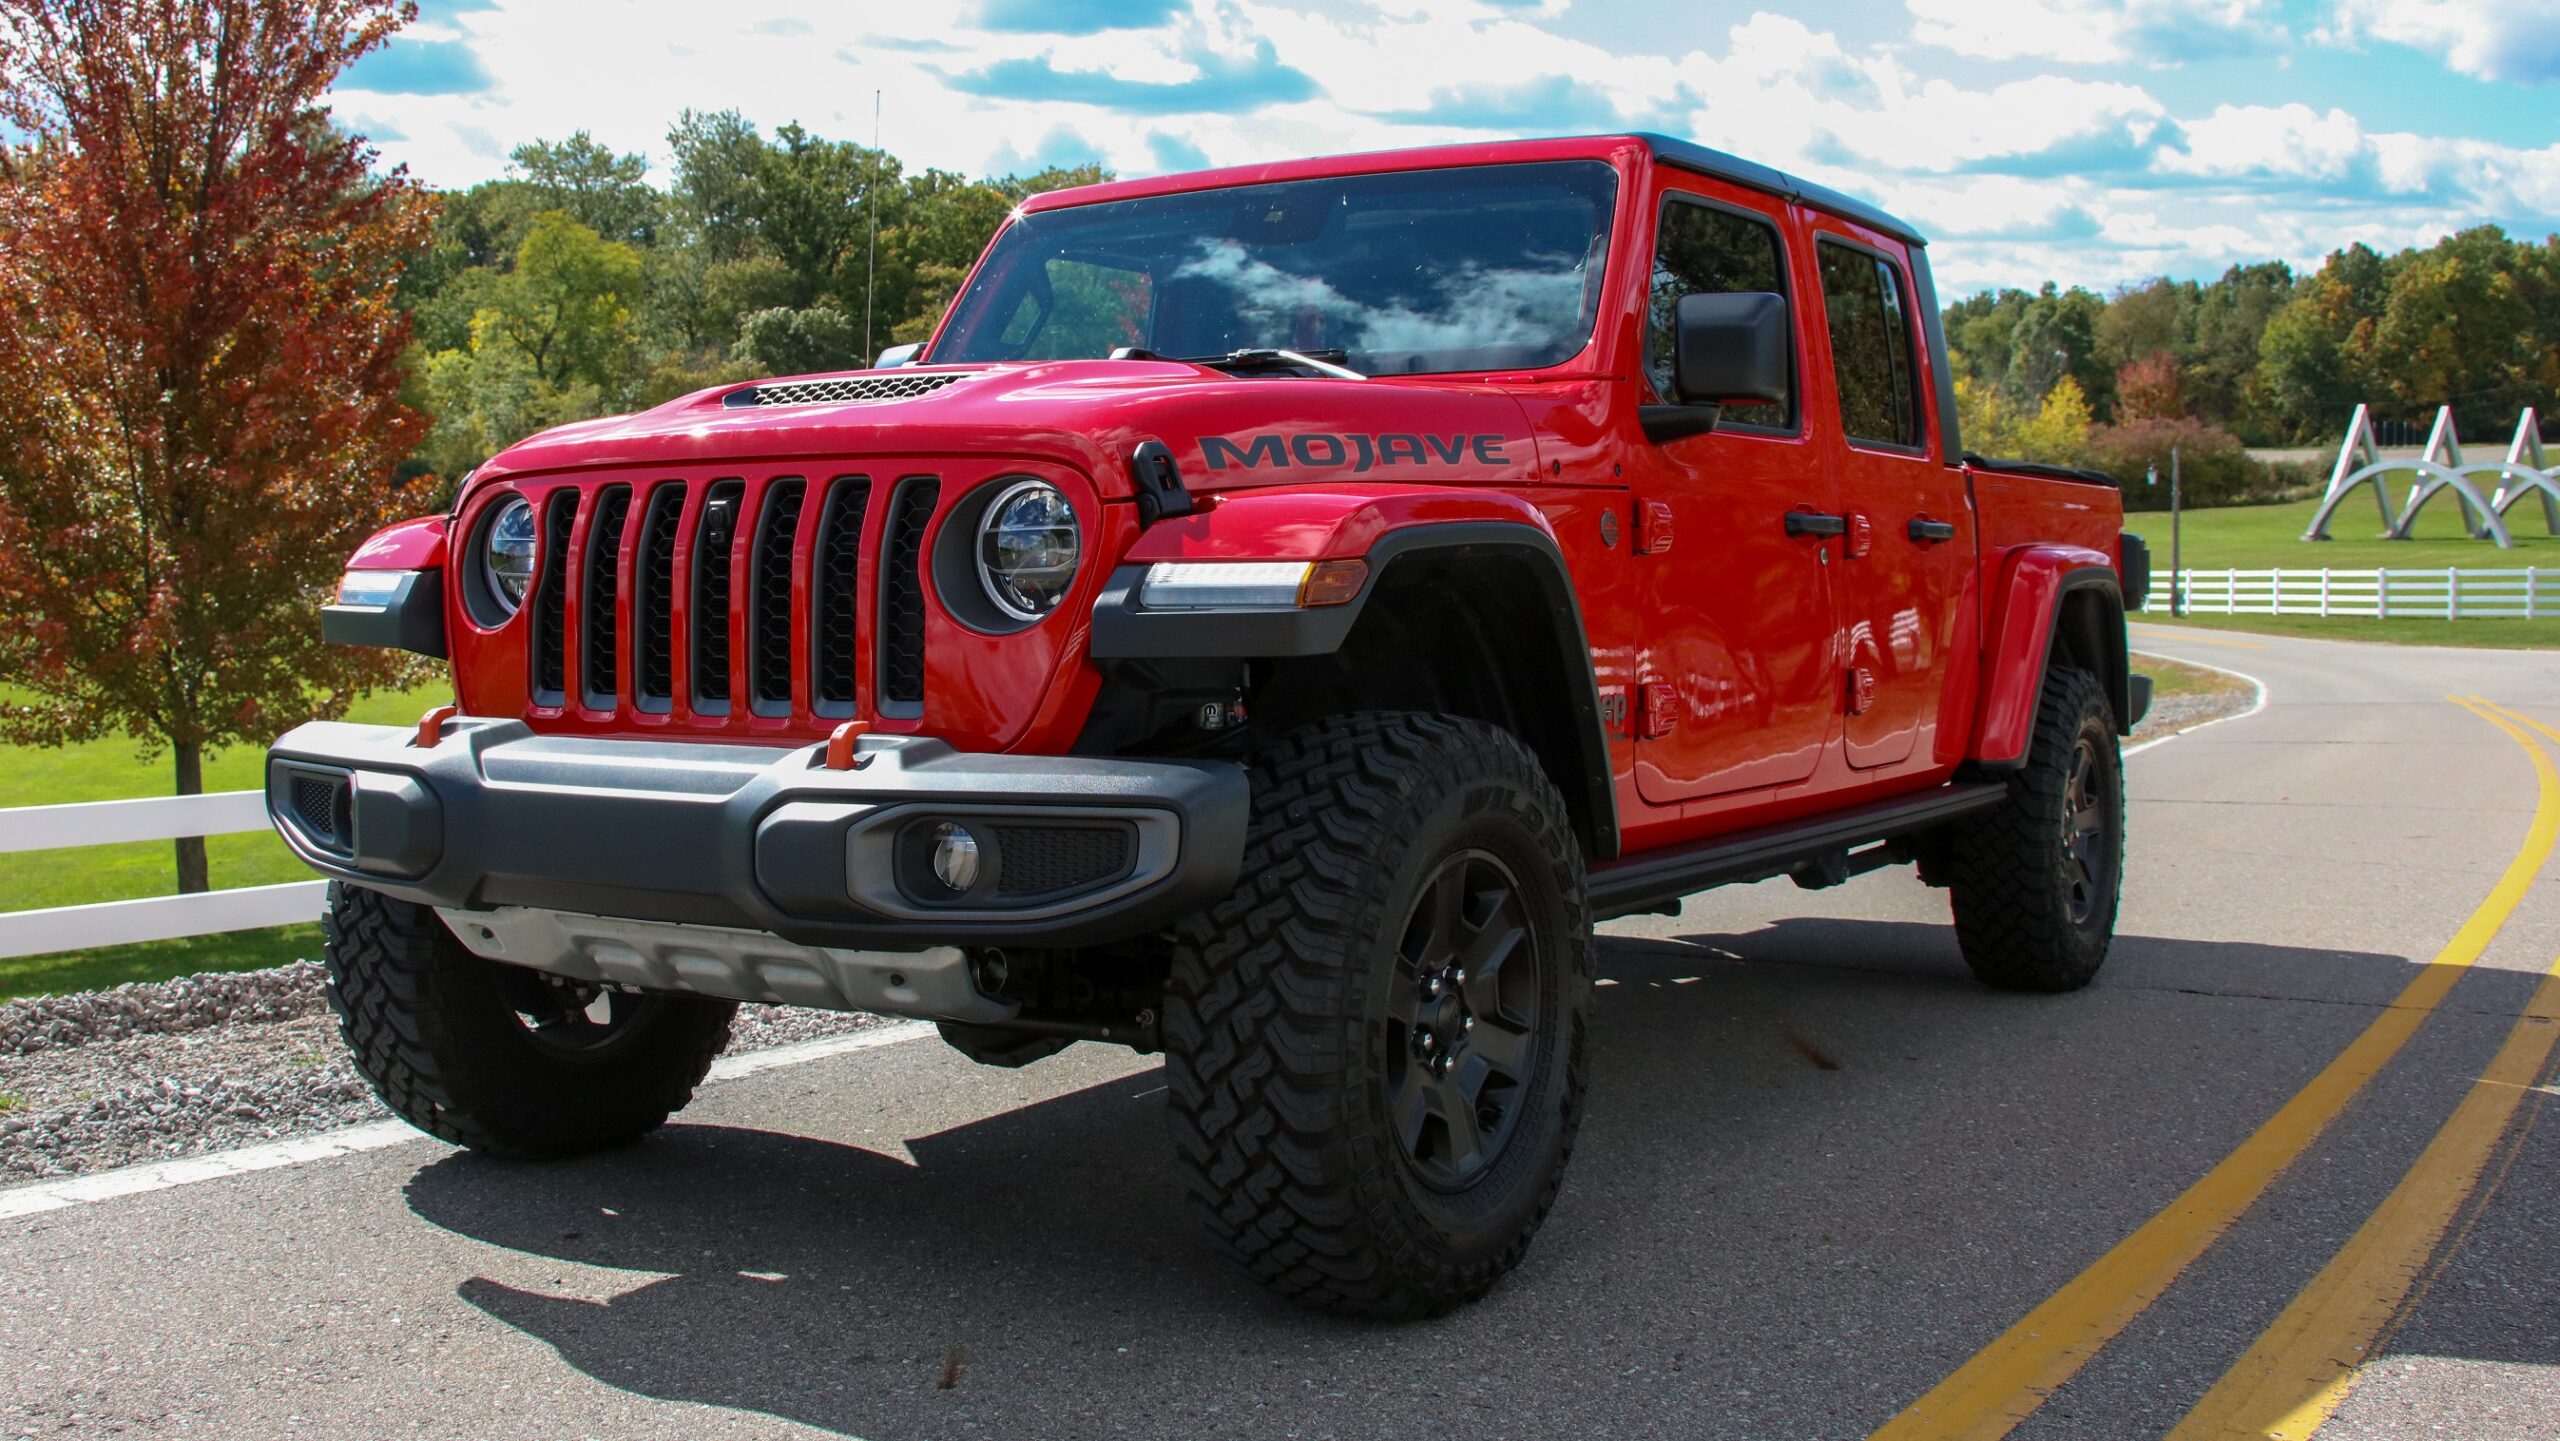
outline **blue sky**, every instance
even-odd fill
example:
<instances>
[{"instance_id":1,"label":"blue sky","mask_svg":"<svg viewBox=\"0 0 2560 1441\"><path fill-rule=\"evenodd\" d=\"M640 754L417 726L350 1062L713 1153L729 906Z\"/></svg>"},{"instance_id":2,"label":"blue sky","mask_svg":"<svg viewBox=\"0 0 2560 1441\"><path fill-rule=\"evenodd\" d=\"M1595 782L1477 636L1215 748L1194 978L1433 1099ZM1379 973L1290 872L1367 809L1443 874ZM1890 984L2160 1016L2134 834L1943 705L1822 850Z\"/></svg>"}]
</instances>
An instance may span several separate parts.
<instances>
[{"instance_id":1,"label":"blue sky","mask_svg":"<svg viewBox=\"0 0 2560 1441\"><path fill-rule=\"evenodd\" d=\"M737 109L768 128L796 119L822 134L867 140L879 90L884 144L909 162L984 175L1093 160L1130 175L1303 155L1531 134L1654 128L1712 144L1887 205L1928 233L1949 291L2053 279L2106 287L2161 273L2195 277L2268 256L2306 264L2353 240L2393 249L2487 220L2537 238L2560 229L2560 0L1850 0L1783 11L1695 0L924 0L828 7L778 0L581 0L426 0L419 25L343 79L339 115L430 184L461 185L503 174L513 144L581 129L663 163L665 129L681 109Z\"/></svg>"}]
</instances>

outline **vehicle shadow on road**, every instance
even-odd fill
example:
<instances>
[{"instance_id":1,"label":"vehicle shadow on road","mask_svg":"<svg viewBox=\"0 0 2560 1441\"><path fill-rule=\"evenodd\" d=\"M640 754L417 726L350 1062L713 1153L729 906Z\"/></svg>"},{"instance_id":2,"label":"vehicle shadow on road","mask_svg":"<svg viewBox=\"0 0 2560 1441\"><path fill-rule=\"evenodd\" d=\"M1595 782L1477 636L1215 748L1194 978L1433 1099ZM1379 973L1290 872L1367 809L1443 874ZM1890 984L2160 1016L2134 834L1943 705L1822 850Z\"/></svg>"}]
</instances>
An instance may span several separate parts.
<instances>
[{"instance_id":1,"label":"vehicle shadow on road","mask_svg":"<svg viewBox=\"0 0 2560 1441\"><path fill-rule=\"evenodd\" d=\"M1604 942L1592 1107L1561 1203L1526 1265L1482 1304L1434 1321L1393 1328L1312 1317L1261 1295L1200 1241L1163 1157L1161 1077L1151 1071L1087 1086L907 1141L905 1157L815 1137L721 1125L676 1124L634 1148L561 1166L521 1167L454 1153L420 1169L406 1194L426 1222L526 1257L659 1274L600 1300L543 1290L538 1264L457 1279L461 1300L556 1351L575 1371L635 1395L728 1407L884 1441L980 1426L1002 1435L1213 1434L1287 1421L1305 1434L1380 1430L1383 1406L1523 1418L1514 1429L1540 1435L1584 1420L1615 1435L1864 1434L2224 1156L2372 1018L2367 1005L2267 1006L2317 981L2348 993L2394 989L2414 968L2399 957L2128 937L2107 984L2064 998L1991 995L1967 978L1942 927L1885 922L1799 921L1742 934ZM922 1043L900 1050L901 1083L955 1090L997 1082ZM2483 975L2478 1004L2504 1004L2503 980ZM549 1280L591 1294L614 1278ZM2230 1353L2194 1361L2208 1385Z\"/></svg>"}]
</instances>

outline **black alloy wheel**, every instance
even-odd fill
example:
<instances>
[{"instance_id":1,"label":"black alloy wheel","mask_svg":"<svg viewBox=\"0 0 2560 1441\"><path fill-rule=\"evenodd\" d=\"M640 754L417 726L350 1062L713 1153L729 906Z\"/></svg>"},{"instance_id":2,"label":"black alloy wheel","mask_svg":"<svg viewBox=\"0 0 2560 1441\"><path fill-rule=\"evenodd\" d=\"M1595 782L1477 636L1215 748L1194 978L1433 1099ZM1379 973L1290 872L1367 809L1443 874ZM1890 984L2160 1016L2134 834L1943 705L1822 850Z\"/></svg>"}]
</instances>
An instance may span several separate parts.
<instances>
[{"instance_id":1,"label":"black alloy wheel","mask_svg":"<svg viewBox=\"0 0 2560 1441\"><path fill-rule=\"evenodd\" d=\"M1388 1001L1388 1106L1398 1140L1419 1179L1449 1192L1471 1186L1497 1161L1517 1127L1523 1093L1537 1072L1543 961L1516 880L1499 859L1480 849L1449 856L1425 883L1404 929Z\"/></svg>"}]
</instances>

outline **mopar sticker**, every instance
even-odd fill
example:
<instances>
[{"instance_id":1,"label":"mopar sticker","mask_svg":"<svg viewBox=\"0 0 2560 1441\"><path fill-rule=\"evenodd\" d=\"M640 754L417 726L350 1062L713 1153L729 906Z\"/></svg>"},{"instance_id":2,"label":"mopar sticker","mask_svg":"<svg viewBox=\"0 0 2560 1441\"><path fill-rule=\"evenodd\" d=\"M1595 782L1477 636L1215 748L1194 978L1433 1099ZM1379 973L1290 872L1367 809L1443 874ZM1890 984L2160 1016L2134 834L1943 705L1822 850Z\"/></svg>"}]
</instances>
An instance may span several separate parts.
<instances>
[{"instance_id":1,"label":"mopar sticker","mask_svg":"<svg viewBox=\"0 0 2560 1441\"><path fill-rule=\"evenodd\" d=\"M1279 468L1347 468L1356 473L1401 465L1458 464L1470 457L1487 467L1507 464L1505 437L1497 433L1437 435L1300 433L1292 436L1262 434L1243 439L1211 435L1201 441L1208 470Z\"/></svg>"}]
</instances>

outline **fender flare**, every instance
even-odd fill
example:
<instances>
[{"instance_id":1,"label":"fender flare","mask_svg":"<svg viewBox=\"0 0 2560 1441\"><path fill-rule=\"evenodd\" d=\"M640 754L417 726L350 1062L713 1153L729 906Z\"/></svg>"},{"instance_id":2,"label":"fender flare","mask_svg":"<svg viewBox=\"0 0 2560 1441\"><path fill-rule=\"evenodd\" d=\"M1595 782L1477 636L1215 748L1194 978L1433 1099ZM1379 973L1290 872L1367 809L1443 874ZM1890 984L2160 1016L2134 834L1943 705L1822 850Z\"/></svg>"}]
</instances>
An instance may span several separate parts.
<instances>
[{"instance_id":1,"label":"fender flare","mask_svg":"<svg viewBox=\"0 0 2560 1441\"><path fill-rule=\"evenodd\" d=\"M1568 567L1552 533L1527 518L1424 521L1387 530L1360 552L1370 569L1359 595L1343 605L1295 609L1150 611L1138 599L1148 563L1123 563L1110 574L1092 612L1089 653L1095 661L1182 659L1240 660L1329 655L1339 651L1398 562L1420 555L1456 559L1498 556L1522 562L1537 586L1539 606L1568 682L1564 689L1580 777L1576 790L1591 833L1584 837L1592 862L1614 858L1619 848L1613 770L1587 634Z\"/></svg>"},{"instance_id":2,"label":"fender flare","mask_svg":"<svg viewBox=\"0 0 2560 1441\"><path fill-rule=\"evenodd\" d=\"M2058 628L2073 597L2091 595L2101 609L2098 632L2100 678L2121 734L2129 733L2136 717L2120 577L2112 561L2101 552L2074 546L2025 546L2011 553L2004 566L1999 610L1986 634L1984 689L1968 757L1979 769L1999 771L2022 768L2032 739Z\"/></svg>"}]
</instances>

